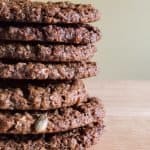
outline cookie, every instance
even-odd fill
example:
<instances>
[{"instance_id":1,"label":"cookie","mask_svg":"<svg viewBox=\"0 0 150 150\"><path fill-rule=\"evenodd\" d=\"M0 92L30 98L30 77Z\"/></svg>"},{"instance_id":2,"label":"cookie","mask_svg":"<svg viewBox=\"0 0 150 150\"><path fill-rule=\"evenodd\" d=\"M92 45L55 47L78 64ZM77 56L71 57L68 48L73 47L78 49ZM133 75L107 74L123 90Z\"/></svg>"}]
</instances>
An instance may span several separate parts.
<instances>
[{"instance_id":1,"label":"cookie","mask_svg":"<svg viewBox=\"0 0 150 150\"><path fill-rule=\"evenodd\" d=\"M92 58L96 51L96 47L95 46L91 44L85 45L54 45L46 44L48 45L38 44L34 44L8 43L1 43L0 46L0 59L18 60L21 61L27 61L46 62L68 62L83 61L87 61Z\"/></svg>"},{"instance_id":2,"label":"cookie","mask_svg":"<svg viewBox=\"0 0 150 150\"><path fill-rule=\"evenodd\" d=\"M0 133L5 134L33 134L50 133L54 133L67 131L76 128L84 126L89 124L95 122L102 120L104 116L104 111L103 106L98 98L89 98L87 102L72 106L72 107L58 109L56 110L43 112L39 111L33 112L34 111L26 112L11 112L6 111L0 112Z\"/></svg>"},{"instance_id":3,"label":"cookie","mask_svg":"<svg viewBox=\"0 0 150 150\"><path fill-rule=\"evenodd\" d=\"M75 4L68 2L59 2L55 3L49 2L45 3L39 2L32 2L28 0L24 1L20 0L15 0L11 1L5 0L1 0L0 3L0 21L14 22L33 23L49 23L47 24L56 23L87 23L99 20L100 16L100 15L99 11L89 4Z\"/></svg>"},{"instance_id":4,"label":"cookie","mask_svg":"<svg viewBox=\"0 0 150 150\"><path fill-rule=\"evenodd\" d=\"M47 81L46 82L46 83L39 84L38 80L37 83L32 83L23 81L22 83L19 81L0 81L1 85L0 86L0 109L3 110L47 110L71 106L82 102L86 102L87 100L87 95L86 90L84 84L81 80L75 80L75 81L60 83L51 83Z\"/></svg>"},{"instance_id":5,"label":"cookie","mask_svg":"<svg viewBox=\"0 0 150 150\"><path fill-rule=\"evenodd\" d=\"M5 24L0 26L0 40L17 41L24 41L29 42L34 41L39 42L60 43L79 44L87 44L95 42L99 40L101 36L98 28L88 25L78 25L80 24L74 25L70 25L66 26L58 25L38 26L10 26L7 24Z\"/></svg>"},{"instance_id":6,"label":"cookie","mask_svg":"<svg viewBox=\"0 0 150 150\"><path fill-rule=\"evenodd\" d=\"M98 142L102 133L103 133L104 127L103 122L99 122L91 124L90 124L84 127L78 128L79 129L74 129L70 131L62 133L55 134L51 135L1 135L0 138L0 149L5 150L11 149L12 150L85 150Z\"/></svg>"},{"instance_id":7,"label":"cookie","mask_svg":"<svg viewBox=\"0 0 150 150\"><path fill-rule=\"evenodd\" d=\"M79 62L77 63L69 63L53 64L31 63L13 63L15 64L0 63L0 78L9 79L32 79L32 80L36 79L43 80L47 79L54 80L68 80L85 78L95 76L97 71L96 63L94 62Z\"/></svg>"}]
</instances>

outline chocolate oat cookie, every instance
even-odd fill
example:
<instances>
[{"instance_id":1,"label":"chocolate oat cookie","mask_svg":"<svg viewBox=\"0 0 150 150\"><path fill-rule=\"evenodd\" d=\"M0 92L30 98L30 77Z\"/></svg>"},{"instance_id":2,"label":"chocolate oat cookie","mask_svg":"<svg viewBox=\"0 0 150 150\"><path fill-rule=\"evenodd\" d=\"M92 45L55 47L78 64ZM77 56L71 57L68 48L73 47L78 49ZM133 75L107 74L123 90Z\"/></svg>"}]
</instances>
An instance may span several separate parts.
<instances>
[{"instance_id":1,"label":"chocolate oat cookie","mask_svg":"<svg viewBox=\"0 0 150 150\"><path fill-rule=\"evenodd\" d=\"M95 76L97 71L96 63L94 62L78 62L74 63L67 63L55 64L57 63L51 64L33 63L16 63L14 64L0 63L0 78L9 79L36 79L43 80L47 79L56 80L67 80L84 78L88 77Z\"/></svg>"},{"instance_id":2,"label":"chocolate oat cookie","mask_svg":"<svg viewBox=\"0 0 150 150\"><path fill-rule=\"evenodd\" d=\"M39 112L41 111L33 112L34 111L28 112L6 112L0 112L0 133L7 134L31 134L48 133L52 133L61 132L69 130L87 125L91 123L96 122L103 119L104 115L104 111L103 106L98 98L89 98L87 102L81 104L66 108L56 109L58 110Z\"/></svg>"},{"instance_id":3,"label":"chocolate oat cookie","mask_svg":"<svg viewBox=\"0 0 150 150\"><path fill-rule=\"evenodd\" d=\"M37 83L32 83L25 81L21 83L21 81L0 81L0 109L3 110L48 110L53 109L70 106L81 103L82 102L86 102L87 100L87 95L86 90L84 84L81 80L75 80L77 81L73 81L61 83L48 83L48 82L39 84L38 80Z\"/></svg>"},{"instance_id":4,"label":"chocolate oat cookie","mask_svg":"<svg viewBox=\"0 0 150 150\"><path fill-rule=\"evenodd\" d=\"M0 149L5 150L50 150L85 150L93 145L97 143L100 138L101 134L103 133L104 127L102 120L101 122L99 122L87 125L87 126L72 130L67 132L50 135L40 136L42 135L1 135L0 138Z\"/></svg>"},{"instance_id":5,"label":"chocolate oat cookie","mask_svg":"<svg viewBox=\"0 0 150 150\"><path fill-rule=\"evenodd\" d=\"M92 58L95 52L96 52L96 48L95 46L91 44L85 45L56 45L44 44L46 45L40 44L30 44L10 43L1 43L0 46L0 59L18 60L23 61L29 61L54 62L66 62L83 61L87 61L91 58Z\"/></svg>"},{"instance_id":6,"label":"chocolate oat cookie","mask_svg":"<svg viewBox=\"0 0 150 150\"><path fill-rule=\"evenodd\" d=\"M16 22L33 23L49 23L47 24L56 23L86 23L96 21L100 18L100 14L99 11L89 4L88 5L84 4L75 4L68 2L59 2L55 3L49 2L45 3L39 2L32 2L28 0L22 1L24 0L14 0L10 1L6 0L1 0L0 3L0 21Z\"/></svg>"},{"instance_id":7,"label":"chocolate oat cookie","mask_svg":"<svg viewBox=\"0 0 150 150\"><path fill-rule=\"evenodd\" d=\"M86 44L95 42L99 40L101 36L98 28L89 25L81 24L83 25L76 24L78 25L67 25L69 26L63 25L57 25L39 26L15 26L1 25L0 28L0 40L23 41L32 41L43 42L66 43L73 44L71 43L78 44Z\"/></svg>"}]
</instances>

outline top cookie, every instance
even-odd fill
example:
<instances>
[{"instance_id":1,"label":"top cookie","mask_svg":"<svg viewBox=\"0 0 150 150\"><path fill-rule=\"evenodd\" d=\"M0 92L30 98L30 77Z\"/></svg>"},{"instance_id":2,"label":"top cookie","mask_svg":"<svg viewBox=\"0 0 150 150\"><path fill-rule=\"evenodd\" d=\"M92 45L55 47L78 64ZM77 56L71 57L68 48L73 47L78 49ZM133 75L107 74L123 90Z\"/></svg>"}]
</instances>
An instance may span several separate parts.
<instances>
[{"instance_id":1,"label":"top cookie","mask_svg":"<svg viewBox=\"0 0 150 150\"><path fill-rule=\"evenodd\" d=\"M87 23L96 21L100 18L100 14L99 11L89 4L88 5L84 4L75 4L68 2L58 2L54 3L50 2L45 3L43 2L32 2L29 0L24 0L26 1L20 0L15 0L11 1L7 0L0 0L0 21L18 22L33 23L46 23L50 24L55 23Z\"/></svg>"}]
</instances>

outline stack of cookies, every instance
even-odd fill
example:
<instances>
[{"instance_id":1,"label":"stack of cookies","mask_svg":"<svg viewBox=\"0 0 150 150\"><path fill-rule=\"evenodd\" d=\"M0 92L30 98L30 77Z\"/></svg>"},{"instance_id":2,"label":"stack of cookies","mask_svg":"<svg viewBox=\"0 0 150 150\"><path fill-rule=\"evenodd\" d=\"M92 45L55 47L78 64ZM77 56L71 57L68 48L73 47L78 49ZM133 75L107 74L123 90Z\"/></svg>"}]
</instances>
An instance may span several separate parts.
<instances>
[{"instance_id":1,"label":"stack of cookies","mask_svg":"<svg viewBox=\"0 0 150 150\"><path fill-rule=\"evenodd\" d=\"M55 3L49 2L45 3L20 0L0 0L0 79L0 150L84 150L97 142L104 128L103 122L104 114L103 106L98 98L94 97L89 97L86 90L83 82L81 79L94 76L96 75L97 69L96 63L89 61L97 50L93 44L100 39L100 30L88 24L89 23L98 20L100 16L98 11L90 5L78 4L74 4L67 2L59 2Z\"/></svg>"}]
</instances>

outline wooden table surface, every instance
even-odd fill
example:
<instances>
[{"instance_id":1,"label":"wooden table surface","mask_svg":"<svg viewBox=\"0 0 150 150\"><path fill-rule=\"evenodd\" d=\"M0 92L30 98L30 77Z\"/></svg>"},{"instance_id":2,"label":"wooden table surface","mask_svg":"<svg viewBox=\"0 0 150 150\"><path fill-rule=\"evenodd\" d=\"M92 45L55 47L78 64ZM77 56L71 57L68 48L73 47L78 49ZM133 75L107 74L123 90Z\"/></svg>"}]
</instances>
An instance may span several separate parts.
<instances>
[{"instance_id":1,"label":"wooden table surface","mask_svg":"<svg viewBox=\"0 0 150 150\"><path fill-rule=\"evenodd\" d=\"M87 81L86 82L87 88L89 92L92 96L97 96L101 98L102 99L105 106L106 113L105 124L106 126L105 131L99 143L90 149L91 150L150 150L150 81L98 81L95 79L91 79Z\"/></svg>"}]
</instances>

